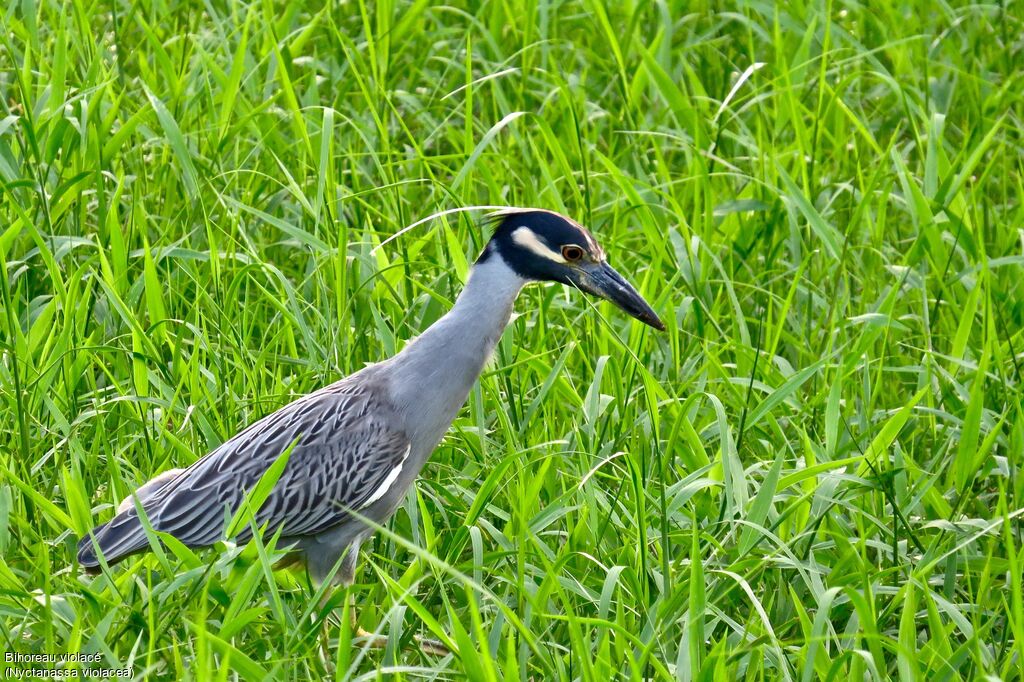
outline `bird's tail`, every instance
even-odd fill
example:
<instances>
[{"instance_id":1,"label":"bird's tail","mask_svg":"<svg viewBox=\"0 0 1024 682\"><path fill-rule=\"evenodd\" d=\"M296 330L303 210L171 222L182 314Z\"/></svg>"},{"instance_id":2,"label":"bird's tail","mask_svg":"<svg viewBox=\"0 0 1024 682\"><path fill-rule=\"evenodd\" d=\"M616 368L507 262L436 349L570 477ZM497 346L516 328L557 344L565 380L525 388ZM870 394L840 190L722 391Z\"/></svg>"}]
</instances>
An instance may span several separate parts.
<instances>
[{"instance_id":1,"label":"bird's tail","mask_svg":"<svg viewBox=\"0 0 1024 682\"><path fill-rule=\"evenodd\" d=\"M107 562L112 564L121 560L132 554L148 547L148 540L143 526L136 511L132 509L119 514L108 523L97 527L81 538L78 544L78 563L85 568L96 568L100 565L97 553L97 546Z\"/></svg>"},{"instance_id":2,"label":"bird's tail","mask_svg":"<svg viewBox=\"0 0 1024 682\"><path fill-rule=\"evenodd\" d=\"M156 476L127 497L118 506L116 515L109 523L96 527L80 540L78 546L78 563L87 569L99 567L99 562L96 551L96 544L108 563L114 563L132 554L148 547L148 540L136 508L136 501L147 509L147 513L152 512L155 507L154 502L173 480L185 470L171 469Z\"/></svg>"}]
</instances>

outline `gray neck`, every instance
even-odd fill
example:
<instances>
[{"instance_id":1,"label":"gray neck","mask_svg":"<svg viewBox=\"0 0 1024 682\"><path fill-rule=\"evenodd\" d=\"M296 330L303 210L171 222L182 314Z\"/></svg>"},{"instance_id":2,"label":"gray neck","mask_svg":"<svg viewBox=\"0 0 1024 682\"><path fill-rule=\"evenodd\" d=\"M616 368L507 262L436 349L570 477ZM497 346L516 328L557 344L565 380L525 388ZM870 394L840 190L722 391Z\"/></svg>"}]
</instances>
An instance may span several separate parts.
<instances>
[{"instance_id":1,"label":"gray neck","mask_svg":"<svg viewBox=\"0 0 1024 682\"><path fill-rule=\"evenodd\" d=\"M467 283L451 310L387 362L392 399L399 414L403 416L407 432L414 444L414 455L425 460L450 426L491 354L510 318L515 300L526 281L514 272L496 252L484 262L474 265ZM421 443L427 452L415 453Z\"/></svg>"}]
</instances>

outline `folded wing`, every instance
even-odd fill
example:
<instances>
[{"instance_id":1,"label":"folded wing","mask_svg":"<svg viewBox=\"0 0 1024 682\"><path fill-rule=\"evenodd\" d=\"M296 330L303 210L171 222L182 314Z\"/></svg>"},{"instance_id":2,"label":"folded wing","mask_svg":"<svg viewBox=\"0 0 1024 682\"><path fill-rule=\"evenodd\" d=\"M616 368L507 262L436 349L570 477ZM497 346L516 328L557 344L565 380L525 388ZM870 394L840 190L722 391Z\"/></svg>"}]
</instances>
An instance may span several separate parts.
<instances>
[{"instance_id":1,"label":"folded wing","mask_svg":"<svg viewBox=\"0 0 1024 682\"><path fill-rule=\"evenodd\" d=\"M381 386L371 382L344 380L294 402L255 423L194 464L139 500L153 528L170 534L189 547L206 547L224 538L225 525L254 486L281 454L292 448L285 469L256 515L257 526L266 523L270 533L280 529L283 537L314 536L343 522L347 517L379 499L395 481L410 451L409 439L395 424L392 409ZM135 504L93 531L79 542L79 563L87 567L97 567L96 544L110 563L149 546ZM252 532L246 527L237 536L246 540Z\"/></svg>"}]
</instances>

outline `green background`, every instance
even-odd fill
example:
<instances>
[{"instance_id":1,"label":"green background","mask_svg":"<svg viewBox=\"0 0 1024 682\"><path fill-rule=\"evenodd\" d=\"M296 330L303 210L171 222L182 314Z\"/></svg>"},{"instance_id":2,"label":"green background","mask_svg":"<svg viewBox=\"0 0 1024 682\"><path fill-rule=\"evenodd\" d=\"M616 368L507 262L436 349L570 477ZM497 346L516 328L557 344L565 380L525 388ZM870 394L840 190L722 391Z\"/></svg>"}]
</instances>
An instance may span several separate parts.
<instances>
[{"instance_id":1,"label":"green background","mask_svg":"<svg viewBox=\"0 0 1024 682\"><path fill-rule=\"evenodd\" d=\"M0 648L29 652L100 651L107 667L132 667L137 678L448 679L1021 679L1024 639L1022 588L1024 491L1022 177L1024 11L1021 4L662 2L309 3L176 0L18 1L0 9ZM670 327L661 335L562 286L529 287L489 369L389 529L366 546L353 596L363 626L391 637L384 652L350 646L347 619L319 641L323 611L303 574L272 573L263 546L136 557L95 578L74 565L74 541L136 486L162 470L188 464L257 418L400 347L448 309L486 235L479 212L436 219L373 251L390 234L437 211L486 203L558 209L592 228L616 267L639 286ZM408 646L414 633L449 637L457 654L436 658Z\"/></svg>"}]
</instances>

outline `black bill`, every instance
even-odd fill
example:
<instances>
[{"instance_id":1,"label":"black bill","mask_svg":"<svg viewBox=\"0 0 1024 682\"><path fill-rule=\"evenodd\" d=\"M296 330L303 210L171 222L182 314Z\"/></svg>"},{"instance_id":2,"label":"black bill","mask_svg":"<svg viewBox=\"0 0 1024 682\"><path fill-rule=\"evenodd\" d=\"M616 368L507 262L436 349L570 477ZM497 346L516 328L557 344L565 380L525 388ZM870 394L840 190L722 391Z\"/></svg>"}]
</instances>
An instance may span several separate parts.
<instances>
[{"instance_id":1,"label":"black bill","mask_svg":"<svg viewBox=\"0 0 1024 682\"><path fill-rule=\"evenodd\" d=\"M618 272L605 262L585 265L576 271L577 277L576 285L582 290L611 302L633 317L650 326L661 331L665 331L665 325L646 301Z\"/></svg>"}]
</instances>

